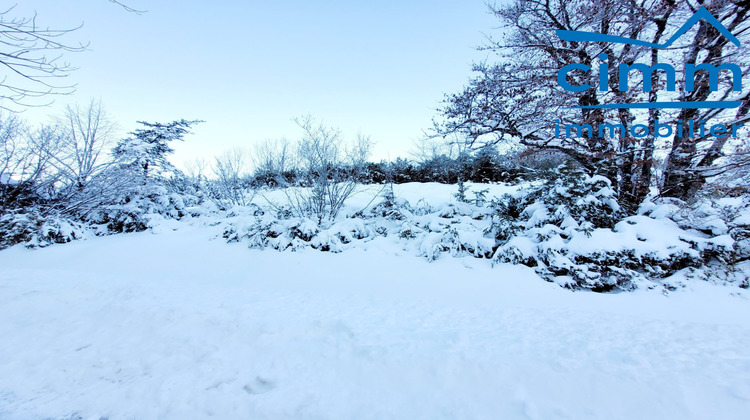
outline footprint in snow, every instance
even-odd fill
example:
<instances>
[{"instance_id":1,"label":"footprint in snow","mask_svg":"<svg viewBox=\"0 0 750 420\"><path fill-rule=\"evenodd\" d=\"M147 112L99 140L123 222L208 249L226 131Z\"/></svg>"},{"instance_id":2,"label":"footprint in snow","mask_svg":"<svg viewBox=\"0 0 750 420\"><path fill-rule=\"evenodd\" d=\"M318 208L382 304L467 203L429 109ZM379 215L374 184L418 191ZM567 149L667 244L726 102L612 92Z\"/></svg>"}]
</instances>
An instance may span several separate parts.
<instances>
[{"instance_id":1,"label":"footprint in snow","mask_svg":"<svg viewBox=\"0 0 750 420\"><path fill-rule=\"evenodd\" d=\"M270 391L275 388L275 384L271 381L262 377L257 376L253 381L243 386L244 391L251 395L256 395L265 393Z\"/></svg>"}]
</instances>

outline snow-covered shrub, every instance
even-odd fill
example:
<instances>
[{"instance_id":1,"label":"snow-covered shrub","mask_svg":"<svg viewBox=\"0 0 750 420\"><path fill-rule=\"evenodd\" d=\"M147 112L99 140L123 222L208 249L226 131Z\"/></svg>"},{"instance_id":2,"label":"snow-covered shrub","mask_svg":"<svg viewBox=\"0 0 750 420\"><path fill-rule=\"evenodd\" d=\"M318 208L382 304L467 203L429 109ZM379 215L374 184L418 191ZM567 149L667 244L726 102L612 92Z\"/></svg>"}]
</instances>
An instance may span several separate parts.
<instances>
[{"instance_id":1,"label":"snow-covered shrub","mask_svg":"<svg viewBox=\"0 0 750 420\"><path fill-rule=\"evenodd\" d=\"M468 202L466 194L469 188L466 185L461 177L459 177L457 181L458 192L453 196L460 202Z\"/></svg>"},{"instance_id":2,"label":"snow-covered shrub","mask_svg":"<svg viewBox=\"0 0 750 420\"><path fill-rule=\"evenodd\" d=\"M696 272L689 275L694 278L703 277L713 280L722 279L726 282L738 283L747 287L749 274L744 268L744 263L750 260L750 197L746 195L734 196L716 196L710 192L702 194L689 204L673 198L650 201L641 206L640 213L656 219L667 219L674 222L683 230L710 237L713 243L701 250L705 264Z\"/></svg>"},{"instance_id":3,"label":"snow-covered shrub","mask_svg":"<svg viewBox=\"0 0 750 420\"><path fill-rule=\"evenodd\" d=\"M466 255L481 258L488 258L492 255L495 244L495 239L484 235L489 226L489 209L477 207L471 204L458 202L439 206L426 213L416 214L407 220L401 227L402 233L407 225L413 237L417 254L431 260L437 259L443 254L448 254L452 256L462 256Z\"/></svg>"},{"instance_id":4,"label":"snow-covered shrub","mask_svg":"<svg viewBox=\"0 0 750 420\"><path fill-rule=\"evenodd\" d=\"M0 217L0 249L22 243L29 248L43 247L57 243L65 243L91 235L92 229L84 224L56 214L48 215L42 215L38 210L34 209L29 211L21 211L8 212Z\"/></svg>"},{"instance_id":5,"label":"snow-covered shrub","mask_svg":"<svg viewBox=\"0 0 750 420\"><path fill-rule=\"evenodd\" d=\"M230 242L242 242L253 248L270 248L280 250L293 250L308 248L332 252L340 252L376 238L387 238L398 243L405 249L431 260L437 259L443 254L489 258L492 254L495 240L484 235L489 223L489 209L481 208L465 203L447 204L434 208L422 201L413 206L407 201L396 197L386 191L383 195L383 200L366 211L362 211L321 224L314 218L298 217L297 213L283 207L266 212L259 209L251 214L236 215L224 228L223 237Z\"/></svg>"},{"instance_id":6,"label":"snow-covered shrub","mask_svg":"<svg viewBox=\"0 0 750 420\"><path fill-rule=\"evenodd\" d=\"M322 226L312 219L292 216L293 213L281 209L277 214L258 212L248 217L243 217L238 221L225 227L223 237L230 242L242 241L252 248L272 248L280 251L307 248L333 252L340 252L351 246L356 242L370 239L382 235L385 231L378 231L376 226L361 219L345 219Z\"/></svg>"},{"instance_id":7,"label":"snow-covered shrub","mask_svg":"<svg viewBox=\"0 0 750 420\"><path fill-rule=\"evenodd\" d=\"M405 220L411 212L411 207L408 201L404 199L395 197L393 189L393 185L389 183L385 185L384 189L381 194L383 199L377 204L371 208L369 213L371 217L382 217L391 220Z\"/></svg>"},{"instance_id":8,"label":"snow-covered shrub","mask_svg":"<svg viewBox=\"0 0 750 420\"><path fill-rule=\"evenodd\" d=\"M493 251L494 241L490 240L484 236L483 229L477 227L472 224L463 225L459 222L453 225L442 225L441 228L433 231L425 231L418 243L418 255L426 257L429 260L435 260L445 253L454 256L470 255L479 258L487 258L491 257Z\"/></svg>"},{"instance_id":9,"label":"snow-covered shrub","mask_svg":"<svg viewBox=\"0 0 750 420\"><path fill-rule=\"evenodd\" d=\"M197 197L189 195L183 195L171 192L161 185L154 185L138 189L134 189L123 194L112 203L104 203L86 216L86 221L93 224L104 224L110 232L114 233L142 231L148 228L148 215L157 214L169 219L179 219L196 213L195 208L199 202Z\"/></svg>"},{"instance_id":10,"label":"snow-covered shrub","mask_svg":"<svg viewBox=\"0 0 750 420\"><path fill-rule=\"evenodd\" d=\"M623 218L610 183L606 178L570 172L522 195L505 197L493 203L494 214L490 231L499 242L493 258L494 263L523 264L532 267L544 278L570 288L580 288L602 291L616 289L631 289L642 285L648 287L655 285L654 281L665 278L687 268L705 267L715 262L725 264L737 251L737 240L743 235L738 228L736 238L728 234L729 228L718 217L698 223L694 221L682 225L673 219L679 208L673 204L645 204L640 215Z\"/></svg>"},{"instance_id":11,"label":"snow-covered shrub","mask_svg":"<svg viewBox=\"0 0 750 420\"><path fill-rule=\"evenodd\" d=\"M491 207L494 209L492 231L498 240L505 241L527 230L551 225L562 229L567 228L585 232L595 228L611 228L621 217L620 208L609 180L601 176L590 176L577 171L571 171L553 179L542 185L514 195L505 195L501 199L493 201Z\"/></svg>"}]
</instances>

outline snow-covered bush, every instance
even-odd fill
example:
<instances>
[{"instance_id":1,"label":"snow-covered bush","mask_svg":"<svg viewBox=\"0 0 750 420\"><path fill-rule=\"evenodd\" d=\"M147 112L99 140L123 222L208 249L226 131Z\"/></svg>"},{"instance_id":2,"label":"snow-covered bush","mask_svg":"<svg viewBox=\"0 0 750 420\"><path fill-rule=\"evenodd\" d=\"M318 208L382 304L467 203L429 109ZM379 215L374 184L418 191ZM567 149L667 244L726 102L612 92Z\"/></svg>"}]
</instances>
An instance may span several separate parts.
<instances>
[{"instance_id":1,"label":"snow-covered bush","mask_svg":"<svg viewBox=\"0 0 750 420\"><path fill-rule=\"evenodd\" d=\"M315 218L299 217L296 212L284 207L265 212L257 206L252 212L230 215L230 221L224 226L223 237L231 242L242 242L253 248L270 248L278 250L295 250L303 248L310 248L323 251L340 252L378 238L387 238L398 243L403 248L431 260L437 259L443 254L489 258L492 254L495 241L484 234L489 222L489 209L476 207L465 203L447 204L434 208L421 201L413 206L406 200L394 197L386 188L382 201L374 205L365 212L356 212L322 224Z\"/></svg>"},{"instance_id":2,"label":"snow-covered bush","mask_svg":"<svg viewBox=\"0 0 750 420\"><path fill-rule=\"evenodd\" d=\"M42 215L37 209L29 211L20 211L8 212L0 217L0 249L22 243L29 248L43 247L57 243L65 243L92 235L92 228L83 223L55 214Z\"/></svg>"},{"instance_id":3,"label":"snow-covered bush","mask_svg":"<svg viewBox=\"0 0 750 420\"><path fill-rule=\"evenodd\" d=\"M678 225L681 229L712 238L712 245L702 250L705 264L700 269L690 273L689 277L709 279L715 281L737 283L746 288L750 279L750 274L747 270L747 263L750 259L750 199L747 195L733 196L718 196L711 193L699 195L692 203L686 203L676 199L660 199L645 203L641 206L640 213L656 219L668 219Z\"/></svg>"},{"instance_id":4,"label":"snow-covered bush","mask_svg":"<svg viewBox=\"0 0 750 420\"><path fill-rule=\"evenodd\" d=\"M127 191L110 203L103 203L94 210L86 215L85 220L90 223L97 225L104 225L112 233L143 231L148 228L149 215L157 214L169 219L179 219L193 214L193 208L199 204L199 197L171 192L166 187L159 185L150 185L152 186Z\"/></svg>"},{"instance_id":5,"label":"snow-covered bush","mask_svg":"<svg viewBox=\"0 0 750 420\"><path fill-rule=\"evenodd\" d=\"M256 207L251 216L240 218L239 223L227 225L222 236L230 242L244 241L250 248L270 248L278 250L297 250L303 248L309 248L333 252L340 252L357 241L372 239L380 234L373 225L361 219L350 218L331 223L324 226L319 225L316 220L296 216L293 212L285 208L280 209L277 213L266 213Z\"/></svg>"},{"instance_id":6,"label":"snow-covered bush","mask_svg":"<svg viewBox=\"0 0 750 420\"><path fill-rule=\"evenodd\" d=\"M498 240L505 241L525 231L550 225L560 228L572 228L577 231L586 232L596 228L609 228L614 226L622 215L609 179L599 176L590 176L577 171L570 171L541 185L514 195L505 195L501 199L493 201L491 207L494 209L492 231Z\"/></svg>"},{"instance_id":7,"label":"snow-covered bush","mask_svg":"<svg viewBox=\"0 0 750 420\"><path fill-rule=\"evenodd\" d=\"M33 248L58 243L65 243L91 236L148 230L152 217L157 216L168 219L178 219L205 214L212 210L205 203L201 204L198 197L171 192L163 186L154 185L140 190L127 190L117 197L107 197L98 201L86 202L84 206L77 207L73 206L56 208L48 206L31 206L8 210L0 214L0 249L20 243Z\"/></svg>"},{"instance_id":8,"label":"snow-covered bush","mask_svg":"<svg viewBox=\"0 0 750 420\"><path fill-rule=\"evenodd\" d=\"M664 206L648 204L652 209L642 211L640 215L623 218L609 181L602 177L569 172L521 196L505 198L494 203L495 212L491 229L499 244L493 257L495 263L523 264L534 268L541 277L567 287L606 291L614 289L631 289L641 285L649 287L655 285L654 280L662 279L688 267L702 267L715 261L723 262L735 252L735 240L727 234L726 228L705 232L689 226L681 226L666 216Z\"/></svg>"}]
</instances>

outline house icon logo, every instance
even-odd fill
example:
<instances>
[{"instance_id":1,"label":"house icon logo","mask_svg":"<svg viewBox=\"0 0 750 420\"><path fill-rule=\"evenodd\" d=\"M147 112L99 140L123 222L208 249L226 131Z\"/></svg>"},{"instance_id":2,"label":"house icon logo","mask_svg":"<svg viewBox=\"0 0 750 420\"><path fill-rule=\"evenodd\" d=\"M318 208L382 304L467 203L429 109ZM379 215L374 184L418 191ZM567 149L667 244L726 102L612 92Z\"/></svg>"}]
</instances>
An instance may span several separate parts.
<instances>
[{"instance_id":1,"label":"house icon logo","mask_svg":"<svg viewBox=\"0 0 750 420\"><path fill-rule=\"evenodd\" d=\"M577 41L600 42L635 45L661 49L669 48L678 39L702 19L708 22L733 44L739 48L741 45L740 41L716 18L703 6L670 38L664 44L657 44L640 40L605 34L581 31L559 30L555 30L559 38L566 41Z\"/></svg>"},{"instance_id":2,"label":"house icon logo","mask_svg":"<svg viewBox=\"0 0 750 420\"><path fill-rule=\"evenodd\" d=\"M704 20L714 27L720 34L737 47L741 46L740 41L715 17L704 7L700 7L665 43L655 43L613 35L582 31L556 30L556 34L560 39L570 42L589 42L632 45L658 49L668 49L695 25ZM719 92L719 77L722 70L731 72L732 92L742 92L742 70L736 63L724 62L716 66L710 63L685 63L684 68L685 83L684 91L689 92L695 91L696 72L703 72L707 73L709 92ZM736 108L742 105L742 101L734 100L719 100L715 101L681 101L613 103L567 107L577 109L638 109L658 108L671 109L702 108L717 109ZM629 91L628 80L632 70L640 71L642 77L641 90L645 92L654 90L650 79L656 70L666 75L666 90L670 92L676 91L676 71L671 63L656 63L649 65L642 63L617 65L618 82L617 91ZM589 83L573 84L568 80L569 73L574 70L589 72L593 69L588 65L580 63L571 63L561 68L557 75L557 82L564 89L571 92L582 92L594 88ZM599 91L605 92L609 90L610 65L609 61L610 57L604 52L597 57L603 62L598 67ZM593 78L579 78L578 83Z\"/></svg>"}]
</instances>

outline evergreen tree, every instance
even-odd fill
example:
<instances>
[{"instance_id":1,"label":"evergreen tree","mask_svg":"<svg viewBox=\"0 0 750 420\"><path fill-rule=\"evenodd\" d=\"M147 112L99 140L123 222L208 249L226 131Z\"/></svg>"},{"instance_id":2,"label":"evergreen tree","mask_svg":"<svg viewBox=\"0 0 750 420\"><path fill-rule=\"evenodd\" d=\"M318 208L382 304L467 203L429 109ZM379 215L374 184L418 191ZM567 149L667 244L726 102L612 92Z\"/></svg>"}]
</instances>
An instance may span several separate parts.
<instances>
[{"instance_id":1,"label":"evergreen tree","mask_svg":"<svg viewBox=\"0 0 750 420\"><path fill-rule=\"evenodd\" d=\"M183 119L166 124L138 121L145 128L140 128L131 133L131 136L120 141L113 151L115 158L121 163L123 167L128 168L135 172L140 172L143 176L143 184L148 183L149 175L154 173L160 175L166 172L172 172L175 168L167 161L167 156L175 151L169 146L171 142L177 140L183 141L184 135L188 134L191 126L202 121L198 120L188 121Z\"/></svg>"}]
</instances>

